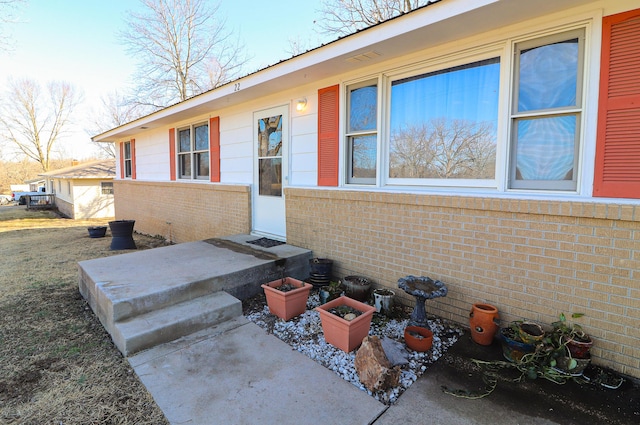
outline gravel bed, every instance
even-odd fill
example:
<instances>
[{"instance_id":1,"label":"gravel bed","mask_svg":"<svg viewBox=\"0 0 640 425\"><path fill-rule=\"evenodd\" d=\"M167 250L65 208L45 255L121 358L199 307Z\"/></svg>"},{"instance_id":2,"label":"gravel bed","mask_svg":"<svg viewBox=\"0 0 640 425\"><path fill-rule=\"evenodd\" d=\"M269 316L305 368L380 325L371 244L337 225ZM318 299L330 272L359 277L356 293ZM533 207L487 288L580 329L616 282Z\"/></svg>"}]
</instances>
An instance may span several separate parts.
<instances>
[{"instance_id":1,"label":"gravel bed","mask_svg":"<svg viewBox=\"0 0 640 425\"><path fill-rule=\"evenodd\" d=\"M326 342L322 330L319 313L312 309L320 305L318 293L312 290L307 303L307 312L288 321L283 320L269 313L265 298L262 294L244 302L244 315L251 321L288 344L295 349L322 365L383 403L389 405L395 403L400 395L427 370L429 366L442 356L458 339L463 334L462 330L451 323L435 316L429 316L430 329L434 332L432 349L426 352L416 352L406 347L409 360L408 364L403 366L399 385L384 392L372 392L367 390L359 380L354 365L356 350L346 353ZM369 335L386 336L404 345L404 331L412 309L398 307L391 313L392 319L374 312Z\"/></svg>"}]
</instances>

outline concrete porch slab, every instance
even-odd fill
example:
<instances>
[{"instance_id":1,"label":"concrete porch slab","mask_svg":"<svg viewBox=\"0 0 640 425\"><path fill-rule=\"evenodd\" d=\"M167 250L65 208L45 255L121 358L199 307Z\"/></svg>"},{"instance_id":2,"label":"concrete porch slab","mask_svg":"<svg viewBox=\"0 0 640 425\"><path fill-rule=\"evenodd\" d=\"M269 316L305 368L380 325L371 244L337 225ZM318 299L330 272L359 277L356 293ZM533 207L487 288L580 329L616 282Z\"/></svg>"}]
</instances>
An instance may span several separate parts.
<instances>
[{"instance_id":1,"label":"concrete porch slab","mask_svg":"<svg viewBox=\"0 0 640 425\"><path fill-rule=\"evenodd\" d=\"M231 237L186 243L79 262L79 290L91 307L120 350L125 356L159 343L164 343L241 314L240 302L235 299L244 299L260 292L262 283L281 278L283 274L300 279L308 277L311 251L286 244L265 248L247 243L258 238L251 235L238 235ZM212 295L225 291L232 300L222 302ZM180 319L172 323L172 317Z\"/></svg>"},{"instance_id":2,"label":"concrete porch slab","mask_svg":"<svg viewBox=\"0 0 640 425\"><path fill-rule=\"evenodd\" d=\"M130 363L171 424L205 424L209 423L232 424L308 424L331 423L354 424L371 424L386 410L386 406L332 372L263 330L254 324L238 318L234 329L229 329L232 322L228 322L221 328L215 327L164 345L156 347L129 358Z\"/></svg>"}]
</instances>

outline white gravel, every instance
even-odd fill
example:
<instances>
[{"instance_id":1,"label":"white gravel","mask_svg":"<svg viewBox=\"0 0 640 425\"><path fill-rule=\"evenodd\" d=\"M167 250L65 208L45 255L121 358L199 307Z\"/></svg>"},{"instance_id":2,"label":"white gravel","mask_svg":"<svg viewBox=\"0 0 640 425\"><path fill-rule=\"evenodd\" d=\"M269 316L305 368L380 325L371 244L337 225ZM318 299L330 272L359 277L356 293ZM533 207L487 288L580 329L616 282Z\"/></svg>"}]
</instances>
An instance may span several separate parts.
<instances>
[{"instance_id":1,"label":"white gravel","mask_svg":"<svg viewBox=\"0 0 640 425\"><path fill-rule=\"evenodd\" d=\"M452 324L436 317L429 317L430 327L434 334L432 349L426 352L417 352L406 348L409 355L409 364L403 366L399 385L385 392L370 393L359 380L354 365L356 350L350 353L346 353L325 341L318 312L312 310L319 305L318 293L312 292L307 303L307 312L286 322L270 314L266 303L260 311L258 307L246 314L248 319L279 338L310 358L319 363L383 403L394 404L402 393L426 371L428 367L445 353L448 348L452 346L463 332ZM389 320L375 312L369 335L386 336L404 344L404 332L408 319L400 320L393 319Z\"/></svg>"}]
</instances>

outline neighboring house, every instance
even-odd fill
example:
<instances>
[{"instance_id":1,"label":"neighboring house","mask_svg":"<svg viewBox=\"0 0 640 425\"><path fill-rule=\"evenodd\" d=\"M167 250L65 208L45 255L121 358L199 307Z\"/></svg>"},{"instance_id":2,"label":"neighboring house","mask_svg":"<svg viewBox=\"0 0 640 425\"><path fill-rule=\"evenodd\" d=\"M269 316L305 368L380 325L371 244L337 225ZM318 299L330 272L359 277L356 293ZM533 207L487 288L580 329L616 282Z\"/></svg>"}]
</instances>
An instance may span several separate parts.
<instances>
[{"instance_id":1,"label":"neighboring house","mask_svg":"<svg viewBox=\"0 0 640 425\"><path fill-rule=\"evenodd\" d=\"M77 165L40 174L45 178L47 193L55 193L56 199L56 206L61 213L70 218L77 219L108 218L114 217L114 197L113 182L116 168L114 159L107 159Z\"/></svg>"},{"instance_id":2,"label":"neighboring house","mask_svg":"<svg viewBox=\"0 0 640 425\"><path fill-rule=\"evenodd\" d=\"M34 192L38 192L42 191L42 188L45 187L45 180L43 179L35 179L31 180L25 181L26 184L28 184L28 191Z\"/></svg>"},{"instance_id":3,"label":"neighboring house","mask_svg":"<svg viewBox=\"0 0 640 425\"><path fill-rule=\"evenodd\" d=\"M496 304L504 320L529 319L551 324L561 312L585 312L580 322L595 338L594 359L623 373L640 378L640 60L640 11L637 0L538 0L534 1L444 0L328 44L94 137L94 141L115 143L119 152L115 186L116 219L136 219L136 231L169 236L178 242L251 232L278 238L313 251L315 256L334 259L336 275L365 275L413 304L413 299L397 288L397 279L409 275L426 275L446 282L449 296L428 301L427 311L466 325L472 302Z\"/></svg>"}]
</instances>

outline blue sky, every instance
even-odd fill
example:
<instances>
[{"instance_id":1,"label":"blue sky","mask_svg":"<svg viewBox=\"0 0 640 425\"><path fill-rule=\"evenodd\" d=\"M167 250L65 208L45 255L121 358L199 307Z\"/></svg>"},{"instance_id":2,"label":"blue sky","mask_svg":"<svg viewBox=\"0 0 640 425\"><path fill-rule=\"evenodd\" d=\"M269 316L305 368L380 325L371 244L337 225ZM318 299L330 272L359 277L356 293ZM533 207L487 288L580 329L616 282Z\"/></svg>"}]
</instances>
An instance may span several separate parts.
<instances>
[{"instance_id":1,"label":"blue sky","mask_svg":"<svg viewBox=\"0 0 640 425\"><path fill-rule=\"evenodd\" d=\"M124 88L133 69L134 61L126 55L125 48L118 42L117 33L122 29L127 12L139 8L139 2L132 0L27 0L19 15L22 22L11 26L9 32L13 38L13 52L0 52L0 81L4 82L8 76L32 78L43 83L52 80L68 80L84 91L86 108L97 103L100 97L116 89ZM219 10L226 18L226 26L242 39L249 55L254 56L249 71L288 58L289 38L318 41L318 37L313 28L313 23L319 16L318 10L319 1L278 0L276 8L268 4L264 7L248 7L247 2L235 0L222 0ZM80 157L87 154L85 147L90 146L89 136L80 130L82 126L80 122L69 143L78 149L65 152Z\"/></svg>"}]
</instances>

